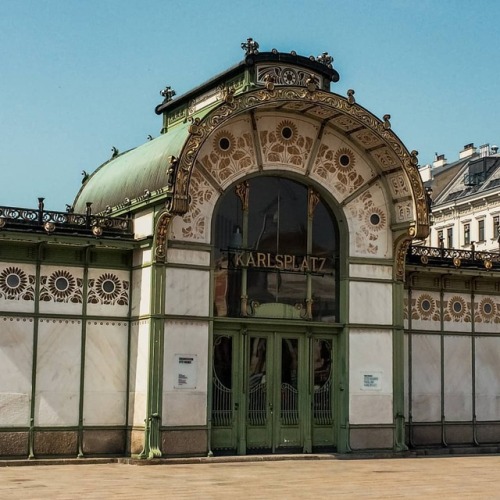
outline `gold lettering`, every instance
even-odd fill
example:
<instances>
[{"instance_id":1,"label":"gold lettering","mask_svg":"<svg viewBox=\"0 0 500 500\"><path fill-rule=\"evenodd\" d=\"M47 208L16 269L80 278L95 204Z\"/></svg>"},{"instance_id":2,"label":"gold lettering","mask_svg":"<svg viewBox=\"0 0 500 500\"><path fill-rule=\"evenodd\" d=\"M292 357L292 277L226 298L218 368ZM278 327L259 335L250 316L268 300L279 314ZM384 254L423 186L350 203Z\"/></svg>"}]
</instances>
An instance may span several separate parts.
<instances>
[{"instance_id":1,"label":"gold lettering","mask_svg":"<svg viewBox=\"0 0 500 500\"><path fill-rule=\"evenodd\" d=\"M265 267L266 258L266 254L261 252L258 252L257 255L257 261L256 266L259 267Z\"/></svg>"},{"instance_id":2,"label":"gold lettering","mask_svg":"<svg viewBox=\"0 0 500 500\"><path fill-rule=\"evenodd\" d=\"M300 267L300 271L303 272L308 271L309 269L309 264L308 257L303 257L302 263L301 263Z\"/></svg>"},{"instance_id":3,"label":"gold lettering","mask_svg":"<svg viewBox=\"0 0 500 500\"><path fill-rule=\"evenodd\" d=\"M283 268L283 255L279 254L278 253L275 257L275 267L278 269L282 270Z\"/></svg>"},{"instance_id":4,"label":"gold lettering","mask_svg":"<svg viewBox=\"0 0 500 500\"><path fill-rule=\"evenodd\" d=\"M249 253L249 256L247 262L247 266L250 267L255 267L255 262L254 258L253 253Z\"/></svg>"},{"instance_id":5,"label":"gold lettering","mask_svg":"<svg viewBox=\"0 0 500 500\"><path fill-rule=\"evenodd\" d=\"M270 268L272 267L272 257L271 253L267 253L267 267Z\"/></svg>"},{"instance_id":6,"label":"gold lettering","mask_svg":"<svg viewBox=\"0 0 500 500\"><path fill-rule=\"evenodd\" d=\"M316 265L318 258L316 257L312 257L310 258L311 260L312 268L312 272L316 272L317 271L316 266Z\"/></svg>"},{"instance_id":7,"label":"gold lettering","mask_svg":"<svg viewBox=\"0 0 500 500\"><path fill-rule=\"evenodd\" d=\"M319 272L321 272L322 271L326 261L326 258L319 258L320 264Z\"/></svg>"},{"instance_id":8,"label":"gold lettering","mask_svg":"<svg viewBox=\"0 0 500 500\"><path fill-rule=\"evenodd\" d=\"M293 257L290 255L284 255L284 269L286 270L290 270L292 269Z\"/></svg>"},{"instance_id":9,"label":"gold lettering","mask_svg":"<svg viewBox=\"0 0 500 500\"><path fill-rule=\"evenodd\" d=\"M244 266L243 259L242 259L244 254L242 253L244 252L240 252L234 255L234 266L237 267L242 267Z\"/></svg>"}]
</instances>

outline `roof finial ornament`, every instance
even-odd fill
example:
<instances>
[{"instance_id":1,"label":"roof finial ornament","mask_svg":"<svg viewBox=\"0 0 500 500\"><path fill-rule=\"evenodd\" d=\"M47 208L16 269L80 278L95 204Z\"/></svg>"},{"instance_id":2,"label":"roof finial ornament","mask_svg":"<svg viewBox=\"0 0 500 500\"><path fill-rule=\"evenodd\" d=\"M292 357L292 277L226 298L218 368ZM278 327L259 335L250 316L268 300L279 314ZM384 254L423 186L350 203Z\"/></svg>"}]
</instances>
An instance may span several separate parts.
<instances>
[{"instance_id":1,"label":"roof finial ornament","mask_svg":"<svg viewBox=\"0 0 500 500\"><path fill-rule=\"evenodd\" d=\"M112 154L112 158L114 158L118 156L119 154L119 150L115 147L114 146L111 148Z\"/></svg>"},{"instance_id":2,"label":"roof finial ornament","mask_svg":"<svg viewBox=\"0 0 500 500\"><path fill-rule=\"evenodd\" d=\"M410 154L411 158L411 164L416 167L418 166L418 151L416 150L412 150Z\"/></svg>"},{"instance_id":3,"label":"roof finial ornament","mask_svg":"<svg viewBox=\"0 0 500 500\"><path fill-rule=\"evenodd\" d=\"M167 103L167 102L171 101L176 94L175 90L172 89L171 86L167 86L162 90L160 91L160 95L164 97L164 99L163 103Z\"/></svg>"},{"instance_id":4,"label":"roof finial ornament","mask_svg":"<svg viewBox=\"0 0 500 500\"><path fill-rule=\"evenodd\" d=\"M389 114L385 114L383 117L383 121L384 121L383 125L386 130L388 130L391 128L391 124L390 121L391 115Z\"/></svg>"},{"instance_id":5,"label":"roof finial ornament","mask_svg":"<svg viewBox=\"0 0 500 500\"><path fill-rule=\"evenodd\" d=\"M354 97L355 92L353 89L349 89L347 92L347 96L348 96L347 100L350 105L356 104L355 103L356 101Z\"/></svg>"},{"instance_id":6,"label":"roof finial ornament","mask_svg":"<svg viewBox=\"0 0 500 500\"><path fill-rule=\"evenodd\" d=\"M246 42L241 42L241 47L244 51L245 49L245 54L246 56L255 54L259 54L258 53L259 44L252 38L248 38Z\"/></svg>"},{"instance_id":7,"label":"roof finial ornament","mask_svg":"<svg viewBox=\"0 0 500 500\"><path fill-rule=\"evenodd\" d=\"M328 52L324 52L316 58L316 61L322 64L323 64L329 68L332 68L333 57L328 54Z\"/></svg>"},{"instance_id":8,"label":"roof finial ornament","mask_svg":"<svg viewBox=\"0 0 500 500\"><path fill-rule=\"evenodd\" d=\"M311 75L306 79L306 84L308 91L312 93L313 92L317 90L319 82L318 78L313 74L309 74Z\"/></svg>"}]
</instances>

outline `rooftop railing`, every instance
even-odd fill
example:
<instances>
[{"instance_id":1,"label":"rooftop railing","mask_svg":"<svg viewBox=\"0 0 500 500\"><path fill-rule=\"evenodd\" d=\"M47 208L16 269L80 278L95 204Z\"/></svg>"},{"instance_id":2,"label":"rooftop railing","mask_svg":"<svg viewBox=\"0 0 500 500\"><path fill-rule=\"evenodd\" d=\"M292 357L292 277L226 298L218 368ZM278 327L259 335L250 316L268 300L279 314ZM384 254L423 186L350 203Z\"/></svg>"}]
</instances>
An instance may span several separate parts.
<instances>
[{"instance_id":1,"label":"rooftop railing","mask_svg":"<svg viewBox=\"0 0 500 500\"><path fill-rule=\"evenodd\" d=\"M480 251L475 250L474 246L470 249L465 250L450 248L439 247L415 246L411 245L406 256L407 263L434 266L455 268L464 267L479 268L489 270L500 270L500 253L496 252Z\"/></svg>"},{"instance_id":2,"label":"rooftop railing","mask_svg":"<svg viewBox=\"0 0 500 500\"><path fill-rule=\"evenodd\" d=\"M70 234L91 235L95 237L133 237L132 220L128 218L108 217L100 215L93 215L91 211L91 203L87 203L86 213L82 214L74 213L70 210L63 212L44 210L44 198L39 198L39 204L38 209L34 209L0 206L0 230L26 231L63 234Z\"/></svg>"}]
</instances>

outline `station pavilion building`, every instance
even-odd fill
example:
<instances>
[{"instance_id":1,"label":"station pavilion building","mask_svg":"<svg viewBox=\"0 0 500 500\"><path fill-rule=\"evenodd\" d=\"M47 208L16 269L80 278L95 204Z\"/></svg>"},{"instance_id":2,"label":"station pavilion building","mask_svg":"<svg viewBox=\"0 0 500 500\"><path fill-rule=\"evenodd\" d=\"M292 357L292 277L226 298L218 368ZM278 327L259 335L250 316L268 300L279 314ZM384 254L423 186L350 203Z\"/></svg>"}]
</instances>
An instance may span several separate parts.
<instances>
[{"instance_id":1,"label":"station pavilion building","mask_svg":"<svg viewBox=\"0 0 500 500\"><path fill-rule=\"evenodd\" d=\"M409 152L392 130L388 114L381 120L356 103L353 90L344 97L329 91L339 76L326 52L317 58L259 50L252 39L246 41L244 61L175 100L169 87L155 112L164 119L160 136L131 151L118 154L87 177L69 212L46 212L41 198L37 210L0 207L0 457L95 456L129 456L142 457L329 451L404 450L409 446L441 445L450 428L466 444L477 438L477 414L461 410L466 399L471 408L488 408L486 421L500 420L494 401L495 372L484 372L485 398L479 399L477 371L472 370L479 354L492 368L497 359L498 283L493 274L499 263L482 256L467 260L459 270L450 255L432 253L428 247L412 247L405 272L408 245L428 235L429 205L417 167L416 151ZM486 313L484 341L456 307L458 301L472 318ZM450 404L462 412L451 428L443 415ZM483 427L488 442L498 439L494 422ZM479 303L474 291L479 282L484 289Z\"/></svg>"}]
</instances>

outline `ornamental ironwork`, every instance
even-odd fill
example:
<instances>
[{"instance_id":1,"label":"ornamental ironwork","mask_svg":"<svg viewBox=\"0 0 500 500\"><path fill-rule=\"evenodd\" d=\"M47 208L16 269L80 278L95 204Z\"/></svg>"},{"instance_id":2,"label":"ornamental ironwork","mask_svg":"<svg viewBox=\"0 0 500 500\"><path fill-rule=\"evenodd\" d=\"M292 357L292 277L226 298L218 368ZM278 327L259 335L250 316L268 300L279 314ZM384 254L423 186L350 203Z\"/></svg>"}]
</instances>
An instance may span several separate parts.
<instances>
[{"instance_id":1,"label":"ornamental ironwork","mask_svg":"<svg viewBox=\"0 0 500 500\"><path fill-rule=\"evenodd\" d=\"M37 209L32 209L13 207L0 207L0 230L28 230L49 233L86 234L96 236L133 237L132 220L128 218L108 217L96 214L95 216L89 212L85 214L81 214L69 212L48 211L44 209L43 205Z\"/></svg>"},{"instance_id":2,"label":"ornamental ironwork","mask_svg":"<svg viewBox=\"0 0 500 500\"><path fill-rule=\"evenodd\" d=\"M484 251L478 251L474 249L467 250L439 247L415 246L411 245L409 248L406 258L407 264L417 264L427 266L434 266L456 268L460 267L465 268L478 268L484 270L500 271L500 253L496 253Z\"/></svg>"}]
</instances>

